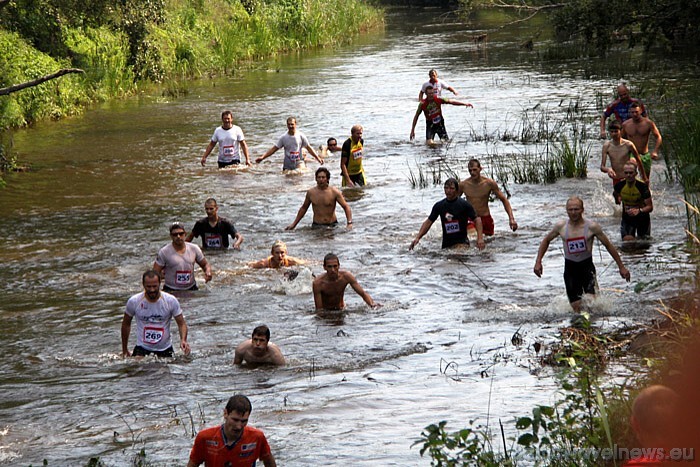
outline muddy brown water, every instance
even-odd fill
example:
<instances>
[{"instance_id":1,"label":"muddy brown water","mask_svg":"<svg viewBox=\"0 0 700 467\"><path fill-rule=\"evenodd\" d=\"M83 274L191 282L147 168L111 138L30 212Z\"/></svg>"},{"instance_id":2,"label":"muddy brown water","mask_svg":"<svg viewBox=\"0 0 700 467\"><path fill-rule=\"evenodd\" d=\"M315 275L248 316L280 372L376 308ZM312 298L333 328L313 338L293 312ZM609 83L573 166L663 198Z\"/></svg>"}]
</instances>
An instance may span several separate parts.
<instances>
[{"instance_id":1,"label":"muddy brown water","mask_svg":"<svg viewBox=\"0 0 700 467\"><path fill-rule=\"evenodd\" d=\"M429 465L412 444L426 425L446 419L455 430L474 420L497 431L497 421L528 413L534 404L554 401L552 371L540 369L531 344L554 334L570 315L562 283L563 257L556 241L544 260L544 276L539 280L531 273L539 241L555 221L563 217L565 198L578 193L586 201L586 215L597 220L618 246L619 209L614 207L608 178L598 170L600 142L591 139L590 177L549 185L508 183L519 231L507 232L507 218L498 201L491 206L498 233L483 252L440 252L440 231L436 225L412 253L406 249L434 203L443 197L441 184L415 189L408 180L420 167L429 175L444 162L466 178L466 160L480 157L487 175L494 174L493 156L543 151L545 145L483 140L477 136L519 129L523 109L543 108L562 119L569 101L581 104L580 124L596 136L595 93L609 90L611 82L578 78L575 73L546 73L527 63L514 38L475 44L463 25L444 22L441 17L400 11L389 14L386 31L366 36L351 47L282 57L262 68L230 78L190 84L190 94L179 99L141 97L102 105L79 117L15 132L14 148L34 170L8 176L9 186L0 193L0 318L0 464L84 465L90 457L99 457L107 465L129 465L142 447L152 465L185 465L194 431L220 423L224 401L236 391L250 395L254 405L251 424L265 430L279 465ZM179 356L169 363L120 359L120 323L127 298L140 290L140 275L168 241L167 226L177 219L189 226L203 215L203 201L211 195L219 200L220 214L233 220L246 239L240 252L208 253L215 275L210 287L180 298L190 330L191 358ZM247 171L235 173L200 167L199 160L224 108L231 108L256 158L284 132L286 116L297 115L299 126L316 147L331 135L343 141L354 123L365 125L367 188L345 191L354 213L354 229L312 230L309 213L295 232L285 232L313 181L312 172L296 177L282 176L280 153ZM679 187L665 180L663 161L654 164L653 242L622 253L633 279L625 284L604 248L594 249L601 293L593 307L600 326L618 326L652 319L657 302L686 287L694 269L684 248L684 218ZM448 107L444 113L453 142L433 149L407 140L418 91L433 66L474 108ZM370 311L352 291L347 294L348 309L344 313L315 314L310 289L311 273L322 273L321 257L332 250L383 308ZM232 367L234 346L264 322L290 362L282 369ZM294 282L284 282L279 271L250 271L244 263L266 256L275 239L287 241L290 254L312 261ZM338 155L328 159L334 185L339 183ZM510 338L519 329L525 344L515 348ZM425 129L420 118L417 130L419 142Z\"/></svg>"}]
</instances>

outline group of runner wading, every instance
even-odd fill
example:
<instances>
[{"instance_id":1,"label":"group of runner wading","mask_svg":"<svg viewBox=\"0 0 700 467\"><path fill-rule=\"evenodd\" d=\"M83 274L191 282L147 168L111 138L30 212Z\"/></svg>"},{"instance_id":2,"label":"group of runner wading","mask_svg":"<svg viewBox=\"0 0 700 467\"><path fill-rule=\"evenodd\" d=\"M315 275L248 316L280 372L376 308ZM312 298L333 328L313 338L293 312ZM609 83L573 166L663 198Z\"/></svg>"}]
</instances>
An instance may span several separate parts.
<instances>
[{"instance_id":1,"label":"group of runner wading","mask_svg":"<svg viewBox=\"0 0 700 467\"><path fill-rule=\"evenodd\" d=\"M142 274L143 291L128 300L121 327L122 355L142 358L151 354L161 357L172 357L174 353L170 331L171 319L177 323L181 351L189 356L188 328L175 293L196 290L195 263L202 269L206 283L212 280L212 269L202 250L240 248L244 238L231 221L219 215L217 200L210 198L204 202L205 217L197 220L189 233L182 223L176 222L169 227L171 242L159 250L152 267ZM656 125L648 118L643 103L630 97L626 85L617 87L619 98L607 107L600 121L601 137L605 138L606 119L613 116L608 126L610 139L603 144L601 168L612 180L614 201L622 206L621 238L628 240L650 236L650 213L653 209L649 185L652 159L657 159L662 140ZM469 177L461 181L450 177L444 184L445 198L436 203L408 247L412 251L439 217L442 228L442 248L469 248L469 228L476 230L476 248L485 249L484 236L494 236L496 228L488 206L491 195L500 200L509 220L509 228L515 232L518 228L510 203L495 181L482 175L480 160L472 159L468 162ZM558 222L540 243L533 272L539 277L543 274L542 260L552 240L562 237L565 260L564 281L569 302L576 312L581 311L583 294L595 294L596 276L592 255L594 238L598 238L618 266L621 277L629 281L630 275L619 254L598 223L584 219L584 200L572 195L566 202L567 219ZM263 433L246 425L252 408L246 396L236 395L229 400L224 412L224 423L220 426L199 432L187 466L208 465L253 465L258 458L268 467L276 464ZM365 186L363 126L354 124L347 139L340 147L336 138L329 138L318 155L304 134L297 130L296 118L288 117L286 133L254 163L259 163L284 148L283 173L304 173L308 153L323 165L326 158L340 151L340 170L343 187ZM336 206L344 211L347 230L353 227L352 211L340 190L330 185L331 172L322 165L315 172L316 185L308 190L295 218L284 230L294 230L311 206L313 213L312 227L331 228L337 226ZM381 306L362 288L352 273L341 269L338 255L329 252L323 259L324 273L312 281L315 310L341 310L345 307L344 293L348 285L372 308ZM438 77L437 70L429 70L429 80L422 86L410 133L411 141L415 136L415 128L420 115L425 115L427 144L432 144L435 137L448 138L441 106L445 104L472 107L469 103L441 97L444 88L457 95L457 91ZM214 132L200 162L205 167L208 156L218 144L218 168L252 165L251 157L241 128L233 124L233 113L227 110L221 114L222 124ZM236 346L233 363L285 365L285 359L280 349L270 341L271 333L267 326L261 325L252 330L251 338ZM306 260L289 256L286 244L278 240L271 246L270 256L247 264L251 268L286 268L307 264ZM136 321L136 344L132 351L127 347L134 317ZM654 150L649 152L649 141L652 134L656 140ZM201 248L191 241L201 237Z\"/></svg>"}]
</instances>

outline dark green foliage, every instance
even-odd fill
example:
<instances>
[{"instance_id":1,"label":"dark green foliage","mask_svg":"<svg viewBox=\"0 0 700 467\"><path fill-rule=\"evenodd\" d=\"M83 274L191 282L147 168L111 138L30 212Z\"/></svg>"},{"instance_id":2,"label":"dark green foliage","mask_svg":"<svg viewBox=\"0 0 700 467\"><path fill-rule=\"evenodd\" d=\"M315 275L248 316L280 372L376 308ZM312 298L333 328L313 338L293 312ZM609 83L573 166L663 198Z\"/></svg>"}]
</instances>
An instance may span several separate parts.
<instances>
[{"instance_id":1,"label":"dark green foliage","mask_svg":"<svg viewBox=\"0 0 700 467\"><path fill-rule=\"evenodd\" d=\"M640 45L647 50L655 45L663 45L678 50L700 44L700 38L697 33L700 16L700 2L692 0L578 0L565 3L564 7L554 11L552 23L560 40L576 39L587 45L590 53L603 55L616 44L623 44L629 47Z\"/></svg>"}]
</instances>

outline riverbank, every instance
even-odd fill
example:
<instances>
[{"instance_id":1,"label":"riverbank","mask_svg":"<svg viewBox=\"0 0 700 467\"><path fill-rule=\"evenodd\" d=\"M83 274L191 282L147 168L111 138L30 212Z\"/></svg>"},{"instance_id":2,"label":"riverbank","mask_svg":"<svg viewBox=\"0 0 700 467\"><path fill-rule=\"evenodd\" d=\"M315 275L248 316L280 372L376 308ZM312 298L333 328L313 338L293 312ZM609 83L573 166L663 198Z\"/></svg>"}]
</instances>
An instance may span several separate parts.
<instances>
[{"instance_id":1,"label":"riverbank","mask_svg":"<svg viewBox=\"0 0 700 467\"><path fill-rule=\"evenodd\" d=\"M383 11L361 0L257 1L233 2L222 1L154 0L147 2L126 2L120 7L105 7L90 17L65 7L52 7L53 16L44 14L47 6L39 2L32 6L9 4L0 10L0 87L15 85L67 68L81 68L85 73L68 75L25 90L0 97L0 129L24 126L47 118L56 119L81 113L92 103L125 96L141 91L177 95L187 92L187 80L218 75L231 75L241 68L255 67L263 59L283 52L348 43L361 32L383 27Z\"/></svg>"}]
</instances>

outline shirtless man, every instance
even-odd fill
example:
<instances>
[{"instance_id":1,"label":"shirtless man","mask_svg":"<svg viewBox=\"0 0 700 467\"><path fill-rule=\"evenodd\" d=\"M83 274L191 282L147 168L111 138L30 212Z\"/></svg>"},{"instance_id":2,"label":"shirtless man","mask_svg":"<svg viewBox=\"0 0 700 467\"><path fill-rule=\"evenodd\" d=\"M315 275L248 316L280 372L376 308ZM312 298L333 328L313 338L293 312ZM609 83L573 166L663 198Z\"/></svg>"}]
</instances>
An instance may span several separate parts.
<instances>
[{"instance_id":1,"label":"shirtless man","mask_svg":"<svg viewBox=\"0 0 700 467\"><path fill-rule=\"evenodd\" d=\"M349 284L353 289L370 307L375 308L381 306L373 300L369 294L364 291L357 281L352 273L339 269L339 259L335 254L329 253L324 257L323 266L326 272L314 280L312 288L313 290L315 306L316 310L341 310L345 308L344 297L344 291Z\"/></svg>"},{"instance_id":2,"label":"shirtless man","mask_svg":"<svg viewBox=\"0 0 700 467\"><path fill-rule=\"evenodd\" d=\"M658 154L663 142L662 137L655 123L648 118L642 115L643 109L638 103L633 103L630 107L630 114L631 118L622 123L622 137L626 138L633 142L640 155L641 160L643 164L644 174L650 178L651 170L652 160L658 160ZM655 146L653 151L649 154L649 140L652 133L655 138Z\"/></svg>"},{"instance_id":3,"label":"shirtless man","mask_svg":"<svg viewBox=\"0 0 700 467\"><path fill-rule=\"evenodd\" d=\"M491 193L500 199L509 218L509 225L512 231L516 231L518 227L513 215L512 208L507 198L501 191L495 181L489 178L481 176L482 167L477 159L471 159L468 163L468 169L471 177L460 182L459 186L460 194L464 193L467 199L472 205L482 222L483 234L491 236L494 235L494 223L490 213L488 204Z\"/></svg>"},{"instance_id":4,"label":"shirtless man","mask_svg":"<svg viewBox=\"0 0 700 467\"><path fill-rule=\"evenodd\" d=\"M307 191L305 199L293 223L287 226L284 230L293 230L305 215L309 207L312 206L313 214L313 226L332 226L338 223L335 212L336 204L340 204L345 212L347 223L347 228L351 229L353 224L352 213L350 208L342 194L337 188L329 186L330 175L330 171L324 167L319 167L315 174L317 186L312 188Z\"/></svg>"},{"instance_id":5,"label":"shirtless man","mask_svg":"<svg viewBox=\"0 0 700 467\"><path fill-rule=\"evenodd\" d=\"M233 364L240 365L244 361L250 364L264 364L285 365L285 360L278 346L269 342L270 338L270 330L266 325L262 325L255 328L252 333L252 338L245 341L238 345L236 349Z\"/></svg>"},{"instance_id":6,"label":"shirtless man","mask_svg":"<svg viewBox=\"0 0 700 467\"><path fill-rule=\"evenodd\" d=\"M630 273L625 267L618 252L603 231L598 223L583 219L584 207L581 198L573 196L567 201L566 208L568 219L558 222L542 241L539 248L534 268L534 274L541 278L543 271L542 260L552 240L559 236L563 239L565 262L564 279L568 298L573 309L578 313L581 309L581 300L584 293L595 294L596 282L596 273L592 258L593 242L594 236L603 244L618 266L620 275L628 282L630 281Z\"/></svg>"},{"instance_id":7,"label":"shirtless man","mask_svg":"<svg viewBox=\"0 0 700 467\"><path fill-rule=\"evenodd\" d=\"M249 267L261 269L268 268L278 269L282 267L286 267L305 264L305 261L298 258L292 257L287 255L287 246L283 241L278 240L272 245L270 257L255 262L249 263Z\"/></svg>"},{"instance_id":8,"label":"shirtless man","mask_svg":"<svg viewBox=\"0 0 700 467\"><path fill-rule=\"evenodd\" d=\"M324 163L323 159L319 157L304 134L297 131L297 123L295 117L289 117L286 122L288 131L280 137L276 143L266 152L260 157L256 158L256 163L259 163L273 154L280 148L284 148L285 155L283 165L283 171L289 171L299 169L305 167L306 154L303 149L307 150L320 164Z\"/></svg>"},{"instance_id":9,"label":"shirtless man","mask_svg":"<svg viewBox=\"0 0 700 467\"><path fill-rule=\"evenodd\" d=\"M623 171L625 165L630 162L630 154L633 156L641 170L642 177L645 182L649 182L648 175L645 171L637 150L634 143L621 137L621 124L617 121L612 121L608 128L611 139L605 142L602 149L601 171L607 174L612 180L614 185L623 180L624 180ZM606 167L608 156L610 160L610 167Z\"/></svg>"}]
</instances>

